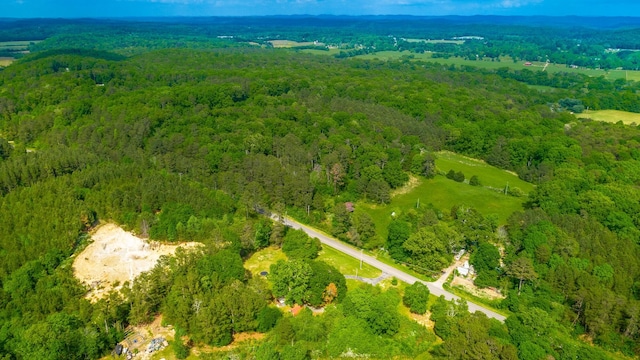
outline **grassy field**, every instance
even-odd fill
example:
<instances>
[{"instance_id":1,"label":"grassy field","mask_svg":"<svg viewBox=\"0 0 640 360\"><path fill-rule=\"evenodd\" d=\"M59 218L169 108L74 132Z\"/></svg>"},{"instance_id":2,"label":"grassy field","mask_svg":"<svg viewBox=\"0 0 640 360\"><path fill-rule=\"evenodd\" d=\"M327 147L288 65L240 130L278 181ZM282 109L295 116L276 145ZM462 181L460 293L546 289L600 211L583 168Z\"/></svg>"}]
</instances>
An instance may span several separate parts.
<instances>
[{"instance_id":1,"label":"grassy field","mask_svg":"<svg viewBox=\"0 0 640 360\"><path fill-rule=\"evenodd\" d=\"M325 45L323 43L307 42L299 42L288 40L270 40L272 41L268 41L273 45L274 48L288 48L304 46L310 46L314 45L321 46Z\"/></svg>"},{"instance_id":2,"label":"grassy field","mask_svg":"<svg viewBox=\"0 0 640 360\"><path fill-rule=\"evenodd\" d=\"M316 55L328 55L332 56L336 54L340 53L341 50L336 48L332 48L327 50L309 49L306 49L300 50L301 52Z\"/></svg>"},{"instance_id":3,"label":"grassy field","mask_svg":"<svg viewBox=\"0 0 640 360\"><path fill-rule=\"evenodd\" d=\"M27 50L29 46L29 45L37 43L43 40L36 40L34 41L10 41L0 42L0 50L10 50L14 51Z\"/></svg>"},{"instance_id":4,"label":"grassy field","mask_svg":"<svg viewBox=\"0 0 640 360\"><path fill-rule=\"evenodd\" d=\"M355 275L358 268L358 276L373 278L377 277L381 275L381 271L369 265L363 263L361 270L359 260L346 255L330 247L323 245L323 249L320 253L318 259L327 263L337 268L342 273L346 275ZM287 260L287 256L283 253L281 249L274 247L268 247L257 252L245 261L244 267L250 271L254 276L263 271L269 271L270 266L280 260Z\"/></svg>"},{"instance_id":5,"label":"grassy field","mask_svg":"<svg viewBox=\"0 0 640 360\"><path fill-rule=\"evenodd\" d=\"M640 114L636 113L614 110L601 110L597 111L587 111L580 114L576 114L577 117L582 118L586 118L594 120L612 123L616 123L620 121L627 125L636 124L634 125L640 124Z\"/></svg>"},{"instance_id":6,"label":"grassy field","mask_svg":"<svg viewBox=\"0 0 640 360\"><path fill-rule=\"evenodd\" d=\"M442 39L438 40L428 39L403 39L408 42L413 43L421 42L434 44L441 43L447 43L456 44L461 45L459 44L463 44L466 42L463 40L446 40Z\"/></svg>"},{"instance_id":7,"label":"grassy field","mask_svg":"<svg viewBox=\"0 0 640 360\"><path fill-rule=\"evenodd\" d=\"M257 252L244 262L244 266L247 270L251 271L252 275L257 275L263 271L269 271L270 266L275 263L279 260L287 260L287 256L278 248L272 247L268 247Z\"/></svg>"},{"instance_id":8,"label":"grassy field","mask_svg":"<svg viewBox=\"0 0 640 360\"><path fill-rule=\"evenodd\" d=\"M18 53L28 53L29 45L37 43L42 40L37 40L35 41L10 41L0 42L0 51L6 51ZM16 60L12 57L0 57L0 66L4 67L8 66Z\"/></svg>"},{"instance_id":9,"label":"grassy field","mask_svg":"<svg viewBox=\"0 0 640 360\"><path fill-rule=\"evenodd\" d=\"M517 187L526 193L533 191L534 185L518 178L516 174L494 167L481 160L466 157L452 152L442 151L437 153L436 165L438 170L446 173L452 169L455 171L462 171L467 179L471 178L474 175L478 177L483 186L489 186L495 188L504 188L508 183L510 187Z\"/></svg>"},{"instance_id":10,"label":"grassy field","mask_svg":"<svg viewBox=\"0 0 640 360\"><path fill-rule=\"evenodd\" d=\"M391 213L396 212L396 217L417 206L427 206L431 204L437 209L447 214L453 206L462 204L474 208L484 215L494 214L498 219L499 224L504 224L509 216L516 211L522 210L522 204L525 198L512 197L484 187L489 186L497 188L504 188L508 181L510 188L517 187L527 194L534 189L533 185L523 181L513 174L493 167L481 161L446 152L438 153L437 167L446 173L450 169L463 172L468 180L473 174L478 176L483 186L472 186L465 183L459 183L449 179L442 175L438 175L432 179L418 179L411 190L399 194L393 197L390 204L383 206L364 203L358 204L358 208L368 213L373 219L379 236L386 239L387 233L387 228L392 219Z\"/></svg>"},{"instance_id":11,"label":"grassy field","mask_svg":"<svg viewBox=\"0 0 640 360\"><path fill-rule=\"evenodd\" d=\"M397 51L384 51L375 53L357 56L362 59L397 60L403 57L410 56L415 60L436 62L447 65L466 66L473 66L486 69L496 69L504 67L517 70L527 69L532 70L541 70L545 67L545 62L534 62L529 66L524 65L524 61L514 62L510 57L501 57L501 61L481 60L468 60L456 57L452 57L447 59L441 58L433 58L431 53L417 54L406 51L401 52ZM612 70L603 70L576 68L568 68L566 64L549 64L545 71L553 73L557 72L580 73L595 77L602 76L609 80L624 79L640 81L640 71Z\"/></svg>"}]
</instances>

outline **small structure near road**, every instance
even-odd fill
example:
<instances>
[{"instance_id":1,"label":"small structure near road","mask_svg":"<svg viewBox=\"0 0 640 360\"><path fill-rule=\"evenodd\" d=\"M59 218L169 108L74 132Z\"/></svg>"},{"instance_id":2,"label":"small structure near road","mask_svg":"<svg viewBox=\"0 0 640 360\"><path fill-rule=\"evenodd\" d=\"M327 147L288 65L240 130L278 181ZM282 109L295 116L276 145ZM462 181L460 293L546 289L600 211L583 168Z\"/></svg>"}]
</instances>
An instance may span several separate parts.
<instances>
[{"instance_id":1,"label":"small structure near road","mask_svg":"<svg viewBox=\"0 0 640 360\"><path fill-rule=\"evenodd\" d=\"M475 271L473 265L470 265L468 261L465 261L463 265L456 268L457 271L460 276L462 276L466 277L470 275L474 275Z\"/></svg>"}]
</instances>

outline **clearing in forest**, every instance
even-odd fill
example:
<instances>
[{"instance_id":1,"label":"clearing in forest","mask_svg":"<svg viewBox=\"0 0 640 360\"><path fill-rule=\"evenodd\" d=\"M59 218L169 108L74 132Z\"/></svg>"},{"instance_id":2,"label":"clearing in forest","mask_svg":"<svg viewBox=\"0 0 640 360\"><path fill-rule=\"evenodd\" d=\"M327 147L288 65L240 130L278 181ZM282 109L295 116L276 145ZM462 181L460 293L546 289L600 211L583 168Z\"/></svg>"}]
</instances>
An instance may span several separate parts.
<instances>
[{"instance_id":1,"label":"clearing in forest","mask_svg":"<svg viewBox=\"0 0 640 360\"><path fill-rule=\"evenodd\" d=\"M162 255L173 255L178 247L193 248L202 245L194 242L175 245L168 245L146 241L126 231L114 224L104 224L95 229L91 236L93 242L86 247L74 260L73 267L75 276L86 285L90 286L91 289L87 296L91 301L95 301L108 294L110 290L120 288L124 282L131 281L143 272L151 270Z\"/></svg>"},{"instance_id":2,"label":"clearing in forest","mask_svg":"<svg viewBox=\"0 0 640 360\"><path fill-rule=\"evenodd\" d=\"M392 197L390 204L382 205L374 205L362 202L357 205L358 211L363 211L369 214L375 223L377 235L386 240L388 226L392 220L393 214L397 217L410 210L419 207L423 208L431 205L441 212L448 214L453 206L462 205L476 209L485 216L489 215L496 216L499 224L505 224L508 217L514 212L523 210L522 204L528 198L510 196L501 192L508 182L510 190L516 187L526 193L533 191L533 185L519 179L515 174L494 167L479 160L452 153L440 152L437 156L436 165L439 171L445 173L452 169L464 173L466 183L460 183L447 178L443 175L436 175L433 179L418 178L417 184L413 184L404 191L399 192ZM482 186L472 186L467 183L473 174L478 176Z\"/></svg>"},{"instance_id":3,"label":"clearing in forest","mask_svg":"<svg viewBox=\"0 0 640 360\"><path fill-rule=\"evenodd\" d=\"M534 185L525 181L520 179L515 173L494 167L481 160L464 156L459 154L447 151L441 151L437 153L436 165L439 172L447 173L449 170L460 171L464 174L466 179L470 179L474 175L478 177L482 186L487 186L498 189L504 189L508 185L512 188L516 187L527 194L534 190Z\"/></svg>"},{"instance_id":4,"label":"clearing in forest","mask_svg":"<svg viewBox=\"0 0 640 360\"><path fill-rule=\"evenodd\" d=\"M629 112L616 110L600 110L596 111L586 111L582 113L575 115L579 118L585 118L597 121L601 121L605 122L614 123L621 121L626 125L636 125L640 124L640 114L638 113Z\"/></svg>"},{"instance_id":5,"label":"clearing in forest","mask_svg":"<svg viewBox=\"0 0 640 360\"><path fill-rule=\"evenodd\" d=\"M324 46L324 44L323 43L315 42L300 42L289 40L270 40L269 42L271 43L274 48L289 48L307 46Z\"/></svg>"}]
</instances>

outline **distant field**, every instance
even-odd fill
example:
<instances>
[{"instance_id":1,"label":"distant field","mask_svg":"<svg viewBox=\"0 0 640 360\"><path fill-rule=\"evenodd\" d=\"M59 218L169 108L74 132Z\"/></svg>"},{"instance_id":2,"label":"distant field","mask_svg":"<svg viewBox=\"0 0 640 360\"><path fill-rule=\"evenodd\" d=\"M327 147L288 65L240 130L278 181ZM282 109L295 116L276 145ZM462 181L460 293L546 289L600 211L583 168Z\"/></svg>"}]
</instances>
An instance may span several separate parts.
<instances>
[{"instance_id":1,"label":"distant field","mask_svg":"<svg viewBox=\"0 0 640 360\"><path fill-rule=\"evenodd\" d=\"M341 50L336 48L332 48L332 49L325 50L311 49L306 49L300 50L301 52L316 55L333 55L338 54Z\"/></svg>"},{"instance_id":2,"label":"distant field","mask_svg":"<svg viewBox=\"0 0 640 360\"><path fill-rule=\"evenodd\" d=\"M272 41L268 41L273 45L274 48L287 48L305 46L312 46L314 45L319 46L323 46L325 45L321 43L309 42L299 42L288 40L270 40Z\"/></svg>"},{"instance_id":3,"label":"distant field","mask_svg":"<svg viewBox=\"0 0 640 360\"><path fill-rule=\"evenodd\" d=\"M28 53L29 45L37 43L42 40L36 40L34 41L10 41L0 42L0 51L8 51L11 53ZM16 60L12 57L0 57L0 66L4 67L8 66Z\"/></svg>"},{"instance_id":4,"label":"distant field","mask_svg":"<svg viewBox=\"0 0 640 360\"><path fill-rule=\"evenodd\" d=\"M0 42L0 50L14 50L16 51L21 50L25 50L33 43L38 43L42 41L43 40L36 40L32 41L12 41Z\"/></svg>"},{"instance_id":5,"label":"distant field","mask_svg":"<svg viewBox=\"0 0 640 360\"><path fill-rule=\"evenodd\" d=\"M559 89L550 86L538 85L528 85L527 83L527 87L537 90L541 92L551 92Z\"/></svg>"},{"instance_id":6,"label":"distant field","mask_svg":"<svg viewBox=\"0 0 640 360\"><path fill-rule=\"evenodd\" d=\"M587 111L580 114L576 114L577 117L582 118L586 118L598 121L613 123L620 121L627 125L634 124L640 124L640 114L636 113L614 110L601 110L597 111Z\"/></svg>"},{"instance_id":7,"label":"distant field","mask_svg":"<svg viewBox=\"0 0 640 360\"><path fill-rule=\"evenodd\" d=\"M461 45L459 44L463 44L466 42L463 40L448 40L440 39L442 40L422 39L404 39L405 41L410 42L420 42L436 44L439 43L447 43L456 44Z\"/></svg>"},{"instance_id":8,"label":"distant field","mask_svg":"<svg viewBox=\"0 0 640 360\"><path fill-rule=\"evenodd\" d=\"M507 57L503 57L498 61L484 60L469 60L456 57L444 58L433 58L431 53L417 54L406 51L401 52L397 51L382 51L370 54L355 56L363 59L396 60L408 56L412 56L412 59L432 62L436 62L447 65L466 66L473 66L486 69L497 69L502 67L506 67L517 70L528 69L533 71L544 69L545 62L533 62L528 66L524 65L524 61L513 62L511 58ZM614 70L601 70L577 68L578 69L571 68L564 64L556 64L550 63L545 71L553 73L557 72L580 73L594 77L603 76L607 79L613 80L618 79L624 79L640 81L640 71Z\"/></svg>"},{"instance_id":9,"label":"distant field","mask_svg":"<svg viewBox=\"0 0 640 360\"><path fill-rule=\"evenodd\" d=\"M383 206L362 203L357 206L368 214L374 219L378 235L386 239L388 226L392 219L391 215L394 211L397 216L417 206L418 200L421 207L431 204L437 209L447 214L454 205L465 205L476 209L484 215L496 214L499 224L504 224L508 218L513 212L523 210L522 205L526 198L520 198L509 196L481 186L472 186L465 183L459 183L438 174L434 179L420 179L412 190L393 197L390 204ZM533 190L533 185L522 181L512 174L475 160L449 153L443 153L436 163L439 169L446 171L450 169L463 172L467 179L476 174L483 185L503 188L508 180L510 188L517 187L527 193Z\"/></svg>"},{"instance_id":10,"label":"distant field","mask_svg":"<svg viewBox=\"0 0 640 360\"><path fill-rule=\"evenodd\" d=\"M533 191L534 185L520 179L517 175L492 166L481 160L466 157L452 152L442 151L437 153L436 165L439 170L445 173L452 169L455 171L462 171L467 179L471 178L474 174L478 177L482 185L497 188L504 188L508 183L510 187L517 187L521 190L526 193Z\"/></svg>"}]
</instances>

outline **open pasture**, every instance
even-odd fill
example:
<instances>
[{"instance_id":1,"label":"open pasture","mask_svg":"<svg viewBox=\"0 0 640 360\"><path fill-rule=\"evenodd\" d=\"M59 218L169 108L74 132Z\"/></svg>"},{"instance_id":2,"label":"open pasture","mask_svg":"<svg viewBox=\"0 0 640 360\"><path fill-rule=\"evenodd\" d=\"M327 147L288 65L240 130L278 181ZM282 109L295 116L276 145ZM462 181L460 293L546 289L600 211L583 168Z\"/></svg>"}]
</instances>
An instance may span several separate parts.
<instances>
[{"instance_id":1,"label":"open pasture","mask_svg":"<svg viewBox=\"0 0 640 360\"><path fill-rule=\"evenodd\" d=\"M456 45L464 44L465 40L452 40L438 39L440 40L434 39L403 39L408 42L415 43L421 42L435 44L441 43L458 44Z\"/></svg>"},{"instance_id":2,"label":"open pasture","mask_svg":"<svg viewBox=\"0 0 640 360\"><path fill-rule=\"evenodd\" d=\"M436 165L439 171L445 173L451 170L464 172L466 179L470 179L474 175L478 177L482 186L488 186L500 189L504 188L507 184L511 187L517 187L521 190L526 193L533 191L535 185L522 180L515 174L492 166L481 160L467 157L462 155L447 151L442 151L437 153Z\"/></svg>"},{"instance_id":3,"label":"open pasture","mask_svg":"<svg viewBox=\"0 0 640 360\"><path fill-rule=\"evenodd\" d=\"M499 224L505 224L508 217L514 212L524 210L522 205L526 198L513 197L481 186L473 186L451 180L440 174L431 179L421 178L412 190L395 196L388 205L373 205L365 203L358 204L359 208L371 216L376 226L376 233L386 240L388 226L393 218L392 214L398 217L410 210L419 207L433 206L437 210L447 215L453 206L464 205L475 209L485 216L489 215L496 216Z\"/></svg>"},{"instance_id":4,"label":"open pasture","mask_svg":"<svg viewBox=\"0 0 640 360\"><path fill-rule=\"evenodd\" d=\"M580 114L575 114L579 118L586 118L591 119L596 121L600 121L612 123L616 123L622 121L625 125L640 124L640 114L638 113L629 112L616 110L600 110L596 111L587 111Z\"/></svg>"},{"instance_id":5,"label":"open pasture","mask_svg":"<svg viewBox=\"0 0 640 360\"><path fill-rule=\"evenodd\" d=\"M289 40L270 40L269 43L271 43L274 48L290 48L306 46L322 46L325 44L313 42L300 42Z\"/></svg>"}]
</instances>

